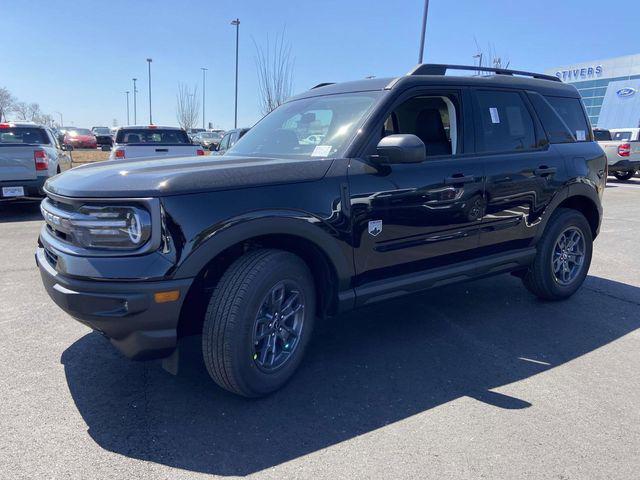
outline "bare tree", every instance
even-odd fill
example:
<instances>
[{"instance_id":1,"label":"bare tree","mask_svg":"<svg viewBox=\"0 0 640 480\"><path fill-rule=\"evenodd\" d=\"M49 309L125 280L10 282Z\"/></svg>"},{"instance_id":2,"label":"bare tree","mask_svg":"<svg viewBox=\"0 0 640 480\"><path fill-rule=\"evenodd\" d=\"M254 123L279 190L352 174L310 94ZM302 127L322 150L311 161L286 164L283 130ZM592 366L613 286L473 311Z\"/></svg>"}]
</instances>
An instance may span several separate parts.
<instances>
[{"instance_id":1,"label":"bare tree","mask_svg":"<svg viewBox=\"0 0 640 480\"><path fill-rule=\"evenodd\" d=\"M499 56L493 44L489 43L488 46L488 50L482 50L475 38L474 39L476 46L476 52L473 56L474 59L477 59L479 67L487 67L508 69L511 63L509 57ZM482 75L483 72L478 71L478 75Z\"/></svg>"},{"instance_id":2,"label":"bare tree","mask_svg":"<svg viewBox=\"0 0 640 480\"><path fill-rule=\"evenodd\" d=\"M191 90L186 84L180 83L178 84L177 105L177 119L180 126L186 130L193 128L198 123L200 108L200 102L197 94L198 90L197 85Z\"/></svg>"},{"instance_id":3,"label":"bare tree","mask_svg":"<svg viewBox=\"0 0 640 480\"><path fill-rule=\"evenodd\" d=\"M257 68L260 93L260 106L263 114L267 114L283 103L292 93L293 74L294 60L291 55L291 45L285 41L285 33L283 29L282 33L276 36L275 44L271 47L268 36L264 48L260 46L253 40L256 50L256 55L255 59Z\"/></svg>"},{"instance_id":4,"label":"bare tree","mask_svg":"<svg viewBox=\"0 0 640 480\"><path fill-rule=\"evenodd\" d=\"M0 122L5 121L7 114L13 110L14 105L16 101L15 97L9 92L9 90L3 87L0 87Z\"/></svg>"},{"instance_id":5,"label":"bare tree","mask_svg":"<svg viewBox=\"0 0 640 480\"><path fill-rule=\"evenodd\" d=\"M29 105L25 102L20 101L15 103L13 107L13 111L16 115L17 120L27 121L29 118Z\"/></svg>"}]
</instances>

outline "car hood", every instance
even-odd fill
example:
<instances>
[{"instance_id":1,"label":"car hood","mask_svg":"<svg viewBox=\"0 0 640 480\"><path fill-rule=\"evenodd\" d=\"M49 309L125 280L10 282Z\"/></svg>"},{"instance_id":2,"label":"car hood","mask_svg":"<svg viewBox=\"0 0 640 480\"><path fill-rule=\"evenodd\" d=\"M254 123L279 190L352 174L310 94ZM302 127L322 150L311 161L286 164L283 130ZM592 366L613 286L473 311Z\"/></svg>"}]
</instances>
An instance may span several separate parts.
<instances>
[{"instance_id":1,"label":"car hood","mask_svg":"<svg viewBox=\"0 0 640 480\"><path fill-rule=\"evenodd\" d=\"M141 197L154 197L284 183L314 181L323 178L332 162L326 159L320 160L308 159L302 160L263 158L249 158L229 156L209 156L205 157L176 157L164 159L114 160L84 165L67 171L48 180L44 188L51 193L69 197L97 198L102 197L126 198Z\"/></svg>"}]
</instances>

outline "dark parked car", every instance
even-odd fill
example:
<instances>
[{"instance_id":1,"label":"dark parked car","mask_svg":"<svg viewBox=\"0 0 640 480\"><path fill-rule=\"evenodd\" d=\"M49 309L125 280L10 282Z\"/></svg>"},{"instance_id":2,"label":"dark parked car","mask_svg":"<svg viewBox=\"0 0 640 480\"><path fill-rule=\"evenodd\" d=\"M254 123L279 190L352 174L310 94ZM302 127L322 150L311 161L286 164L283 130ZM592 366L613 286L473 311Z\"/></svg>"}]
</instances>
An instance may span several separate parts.
<instances>
[{"instance_id":1,"label":"dark parked car","mask_svg":"<svg viewBox=\"0 0 640 480\"><path fill-rule=\"evenodd\" d=\"M97 145L100 147L107 147L111 148L113 144L113 136L111 131L109 127L93 127L91 130L96 138Z\"/></svg>"},{"instance_id":2,"label":"dark parked car","mask_svg":"<svg viewBox=\"0 0 640 480\"><path fill-rule=\"evenodd\" d=\"M45 288L54 301L76 319L105 334L117 348L132 359L167 357L165 367L176 370L178 338L201 333L204 361L212 378L222 387L247 397L263 396L281 387L299 366L316 322L352 309L449 283L507 272L519 277L530 292L545 300L563 300L577 291L586 277L592 257L592 243L600 229L607 160L594 138L577 89L550 76L498 69L485 76L447 76L448 70L465 69L476 73L480 68L421 64L406 76L323 85L291 99L266 116L222 157L118 161L83 166L48 180L42 209L46 223L42 228L36 256ZM402 314L388 320L402 328ZM302 141L316 135L320 143Z\"/></svg>"},{"instance_id":3,"label":"dark parked car","mask_svg":"<svg viewBox=\"0 0 640 480\"><path fill-rule=\"evenodd\" d=\"M216 150L220 156L225 154L230 148L234 146L236 142L244 136L249 130L249 128L240 128L236 129L233 129L226 132L220 141L218 146Z\"/></svg>"}]
</instances>

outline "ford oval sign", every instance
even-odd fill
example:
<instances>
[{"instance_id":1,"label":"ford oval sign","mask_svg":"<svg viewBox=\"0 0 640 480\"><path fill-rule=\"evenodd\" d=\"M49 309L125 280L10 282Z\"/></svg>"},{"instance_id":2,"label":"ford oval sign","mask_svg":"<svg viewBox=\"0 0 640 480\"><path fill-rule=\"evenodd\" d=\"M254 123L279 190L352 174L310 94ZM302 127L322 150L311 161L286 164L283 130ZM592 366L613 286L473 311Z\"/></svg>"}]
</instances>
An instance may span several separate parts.
<instances>
[{"instance_id":1,"label":"ford oval sign","mask_svg":"<svg viewBox=\"0 0 640 480\"><path fill-rule=\"evenodd\" d=\"M621 89L616 92L619 97L628 97L632 96L636 93L636 89L630 87L626 87Z\"/></svg>"}]
</instances>

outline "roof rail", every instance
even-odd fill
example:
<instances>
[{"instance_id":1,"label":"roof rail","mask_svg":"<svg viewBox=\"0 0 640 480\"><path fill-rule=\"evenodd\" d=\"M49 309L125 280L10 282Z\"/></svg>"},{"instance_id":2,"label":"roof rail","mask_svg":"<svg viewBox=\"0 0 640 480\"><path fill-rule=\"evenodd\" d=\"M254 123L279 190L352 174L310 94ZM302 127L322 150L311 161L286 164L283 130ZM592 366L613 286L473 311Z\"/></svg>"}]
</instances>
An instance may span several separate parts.
<instances>
[{"instance_id":1,"label":"roof rail","mask_svg":"<svg viewBox=\"0 0 640 480\"><path fill-rule=\"evenodd\" d=\"M437 64L419 64L406 75L445 75L448 70L464 70L482 72L489 72L501 75L516 75L533 77L534 78L560 82L561 80L555 76L530 72L498 68L459 65Z\"/></svg>"},{"instance_id":2,"label":"roof rail","mask_svg":"<svg viewBox=\"0 0 640 480\"><path fill-rule=\"evenodd\" d=\"M335 84L335 82L323 82L325 83L320 83L312 87L311 89L314 89L326 86Z\"/></svg>"}]
</instances>

